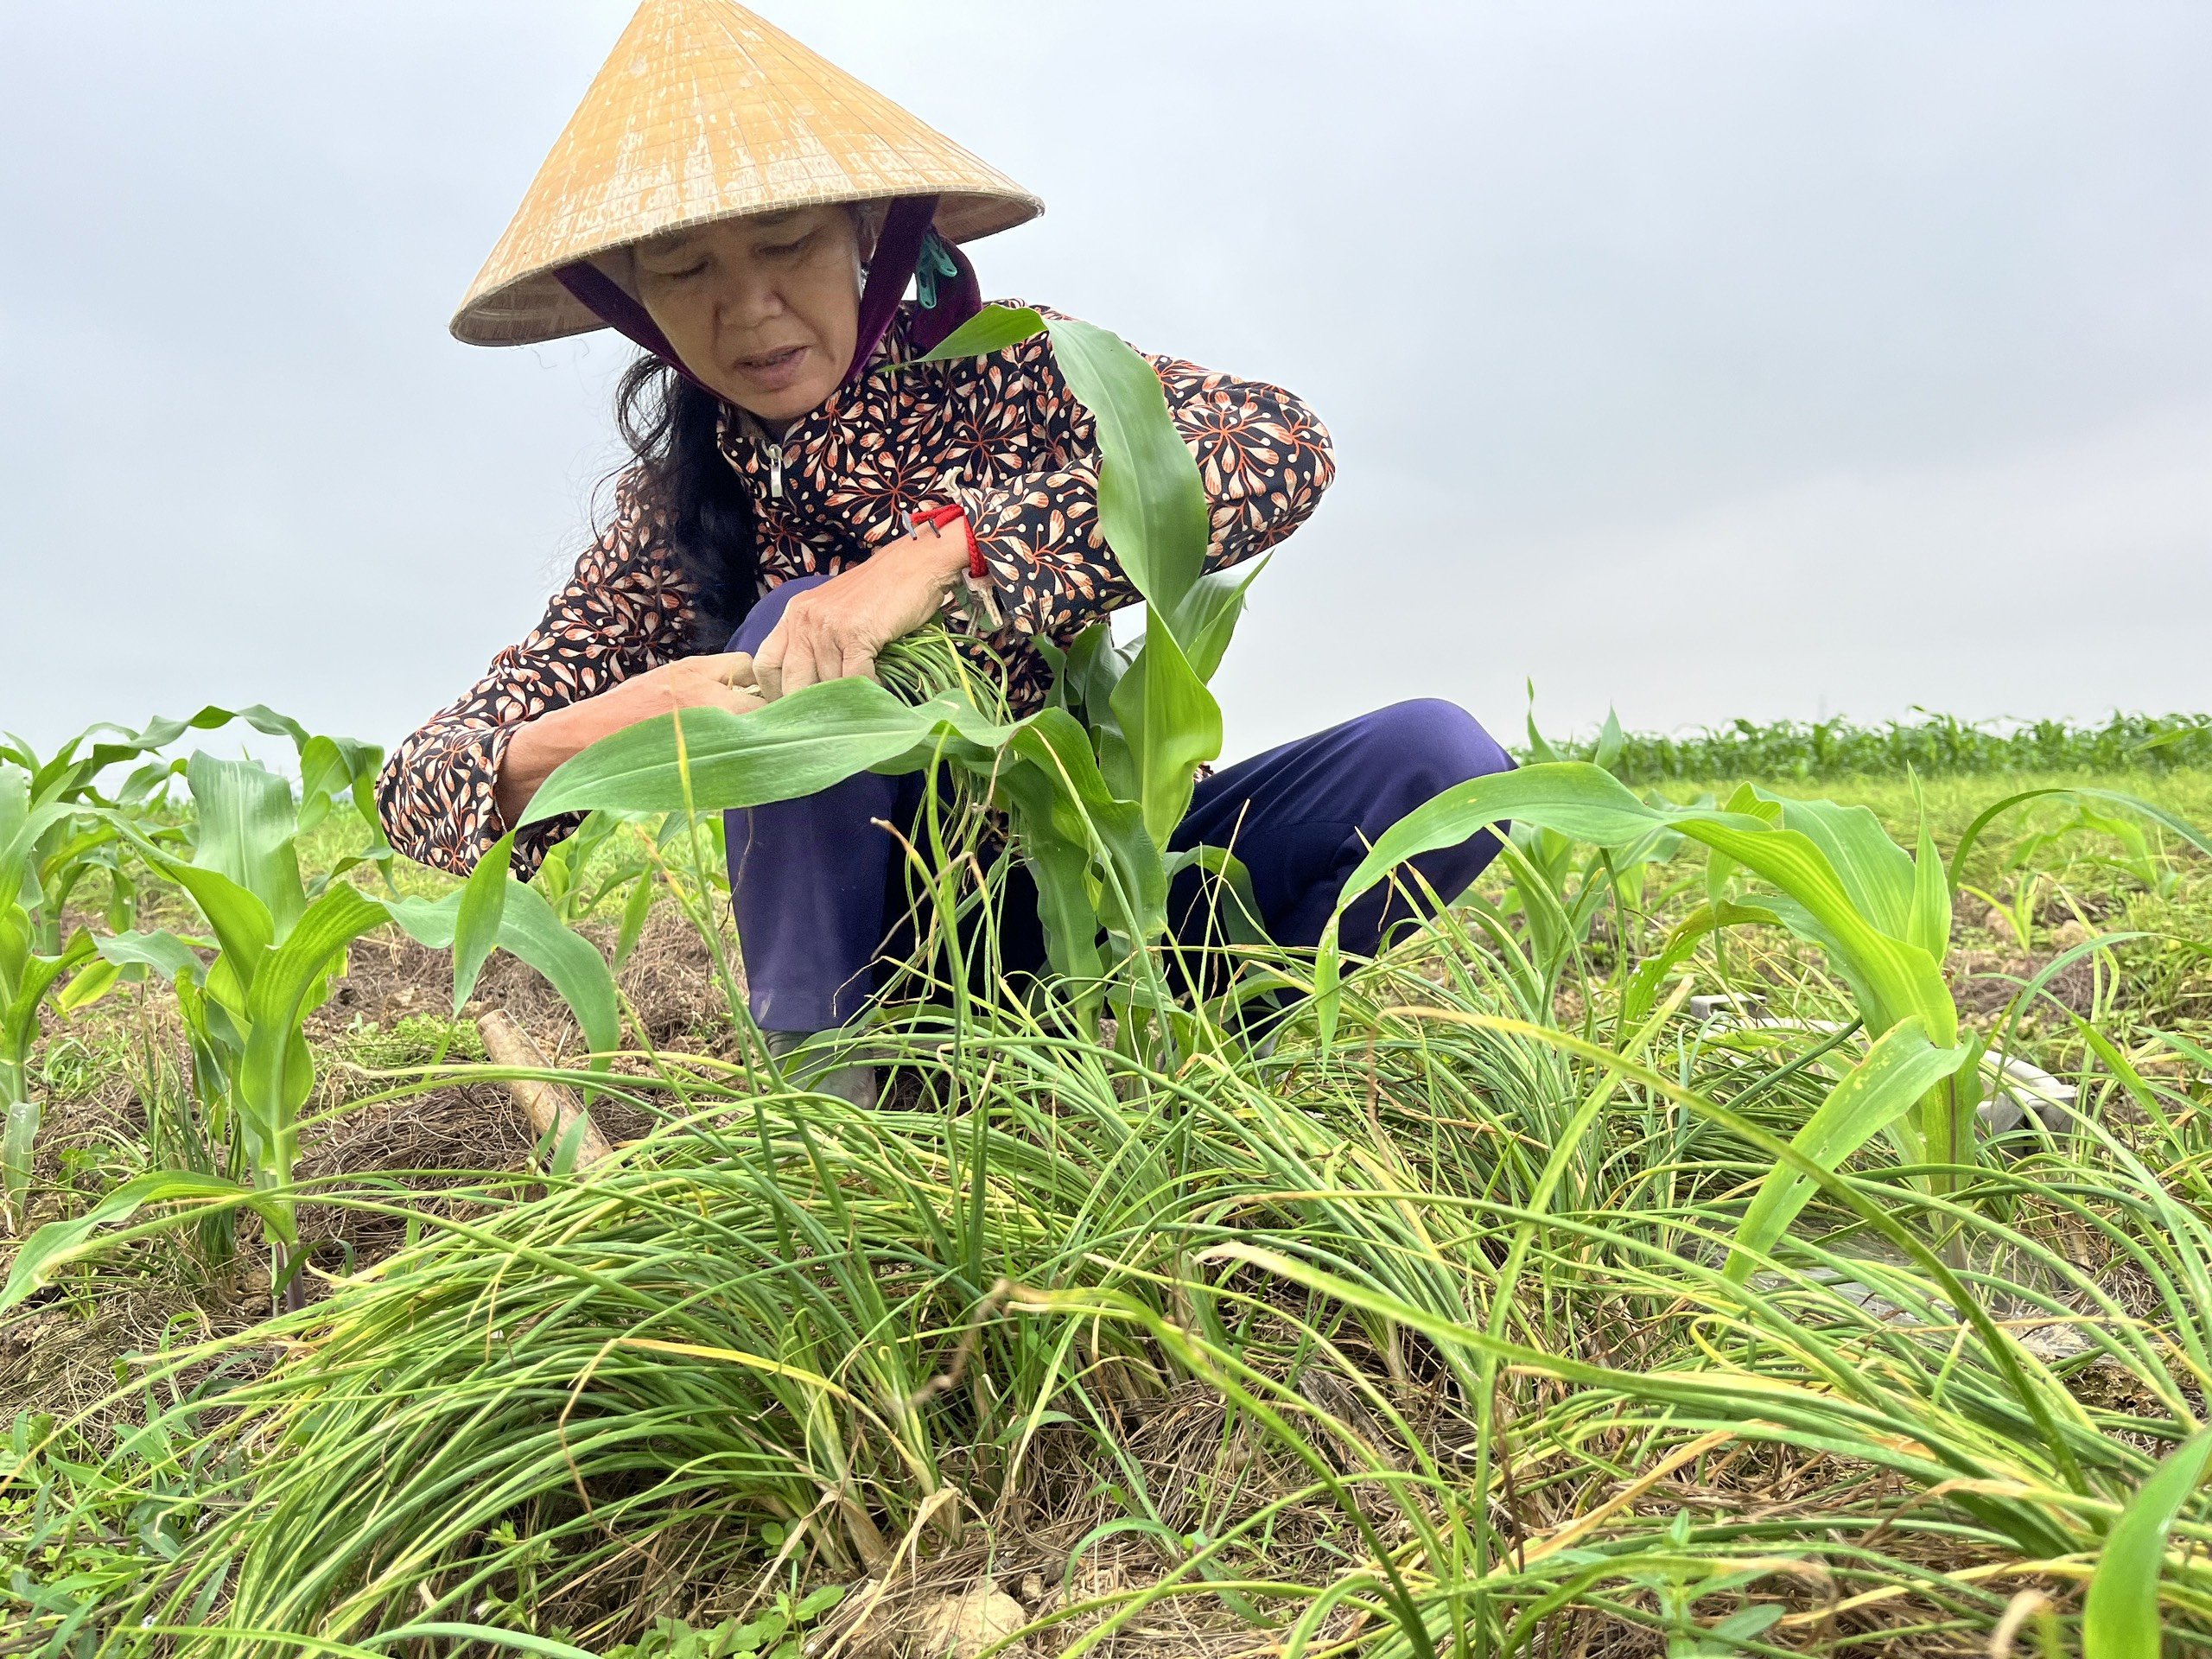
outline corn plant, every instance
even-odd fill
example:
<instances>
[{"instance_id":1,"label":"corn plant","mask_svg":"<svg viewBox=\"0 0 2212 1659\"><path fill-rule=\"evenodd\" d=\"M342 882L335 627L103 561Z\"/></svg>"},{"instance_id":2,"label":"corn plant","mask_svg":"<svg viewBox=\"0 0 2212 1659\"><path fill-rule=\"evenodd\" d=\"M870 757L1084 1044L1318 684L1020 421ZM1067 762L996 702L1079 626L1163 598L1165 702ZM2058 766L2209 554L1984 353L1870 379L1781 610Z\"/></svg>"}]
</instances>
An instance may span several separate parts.
<instances>
[{"instance_id":1,"label":"corn plant","mask_svg":"<svg viewBox=\"0 0 2212 1659\"><path fill-rule=\"evenodd\" d=\"M5 1109L5 1128L0 1135L0 1189L10 1220L19 1226L26 1211L29 1176L43 1110L29 1083L29 1058L41 1032L42 1007L67 976L92 963L88 991L104 976L104 965L94 963L91 936L79 928L63 939L63 912L85 876L103 865L110 873L110 920L116 924L128 908L129 888L113 854L116 830L101 821L90 784L105 759L76 756L74 739L58 755L44 761L18 741L0 747L0 1109Z\"/></svg>"},{"instance_id":2,"label":"corn plant","mask_svg":"<svg viewBox=\"0 0 2212 1659\"><path fill-rule=\"evenodd\" d=\"M394 921L422 944L454 951L456 1009L465 1001L490 950L502 945L543 972L569 1000L594 1049L603 1056L620 1042L613 976L595 948L561 925L547 901L509 876L512 836L501 841L464 887L442 899L376 899L344 879L352 858L310 882L301 876L296 837L316 815L296 798L289 781L254 762L194 754L186 771L196 830L188 860L123 822L140 857L185 893L208 926L211 942L166 932L128 933L98 941L99 953L115 968L153 969L172 981L192 1046L195 1088L206 1120L226 1148L226 1166L219 1172L158 1172L120 1189L87 1216L44 1227L19 1253L0 1307L26 1294L102 1228L151 1202L228 1199L251 1188L272 1241L272 1293L300 1300L294 1173L299 1153L299 1113L313 1091L316 1067L303 1027L343 970L349 945L368 931Z\"/></svg>"},{"instance_id":3,"label":"corn plant","mask_svg":"<svg viewBox=\"0 0 2212 1659\"><path fill-rule=\"evenodd\" d=\"M1062 656L1049 705L1016 721L954 683L912 702L873 680L849 679L813 685L744 717L712 709L684 710L613 734L558 769L531 804L526 822L584 807L696 812L811 794L860 771L899 772L947 766L968 779L1011 818L1014 844L1036 880L1050 963L1078 1007L1094 1012L1109 997L1129 1032L1173 1007L1162 967L1169 884L1182 869L1200 862L1236 880L1236 862L1217 851L1171 851L1167 841L1189 807L1198 768L1220 753L1222 713L1207 684L1218 667L1257 569L1234 576L1205 571L1210 523L1196 462L1176 429L1154 369L1116 336L1087 324L988 307L922 362L993 351L1044 329L1072 391L1096 420L1101 531L1147 607L1143 635L1123 646L1103 621L1082 633Z\"/></svg>"},{"instance_id":4,"label":"corn plant","mask_svg":"<svg viewBox=\"0 0 2212 1659\"><path fill-rule=\"evenodd\" d=\"M92 936L80 926L62 938L61 919L69 898L86 873L104 864L111 870L110 917L128 909L128 886L113 858L113 830L82 827L86 811L79 799L29 769L0 760L0 1108L5 1110L5 1131L0 1134L0 1190L10 1223L20 1225L26 1212L29 1178L42 1116L41 1103L30 1085L29 1058L41 1031L41 1008L67 980L57 1002L66 1009L99 993L114 970L95 958Z\"/></svg>"},{"instance_id":5,"label":"corn plant","mask_svg":"<svg viewBox=\"0 0 2212 1659\"><path fill-rule=\"evenodd\" d=\"M1745 1213L1729 1271L1745 1276L1813 1195L1813 1180L1879 1134L1889 1137L1904 1164L1924 1166L1932 1193L1955 1193L1973 1177L1982 1039L1962 1027L1942 967L1948 950L1956 873L1980 831L1999 813L2049 791L2027 791L2000 803L1978 817L1947 865L1923 824L1916 854L1907 855L1868 809L1780 798L1745 785L1723 805L1677 806L1640 799L1610 773L1592 762L1548 762L1460 785L1441 794L1386 832L1345 884L1337 914L1405 861L1433 848L1454 844L1486 825L1508 820L1605 848L1643 849L1667 830L1709 849L1709 901L1677 925L1662 950L1640 967L1624 999L1623 1022L1633 1026L1652 1009L1660 984L1705 938L1735 925L1778 925L1820 949L1853 995L1870 1043L1866 1053L1807 1122ZM1318 956L1316 982L1325 1035L1335 1016L1339 959L1332 920ZM2175 817L2111 791L2083 791L2149 813L2207 852L2212 842ZM1728 877L1739 868L1765 884L1765 889L1732 896Z\"/></svg>"},{"instance_id":6,"label":"corn plant","mask_svg":"<svg viewBox=\"0 0 2212 1659\"><path fill-rule=\"evenodd\" d=\"M128 925L131 880L118 849L122 834L116 815L126 812L139 830L160 840L180 841L181 830L156 829L148 817L186 763L160 759L159 752L188 733L212 730L236 722L291 743L301 778L299 827L303 833L350 804L367 836L365 857L389 857L372 794L382 749L356 741L312 734L293 718L258 704L234 710L209 704L189 716L156 718L137 731L102 722L69 739L44 758L18 738L0 744L0 766L19 766L26 775L29 810L47 813L34 844L27 887L35 888L42 911L41 949L58 949L61 913L77 886L94 870L105 871L110 883L109 926L116 931ZM131 760L141 762L111 795L103 791L100 780L112 768Z\"/></svg>"},{"instance_id":7,"label":"corn plant","mask_svg":"<svg viewBox=\"0 0 2212 1659\"><path fill-rule=\"evenodd\" d=\"M7 1113L7 1128L0 1135L0 1180L11 1224L22 1224L40 1120L40 1103L32 1092L28 1065L40 1031L40 1007L55 986L93 957L92 938L79 929L59 951L39 951L40 938L48 928L35 855L43 831L65 816L61 806L32 807L29 775L11 766L0 766L0 1109Z\"/></svg>"},{"instance_id":8,"label":"corn plant","mask_svg":"<svg viewBox=\"0 0 2212 1659\"><path fill-rule=\"evenodd\" d=\"M42 1111L28 1083L27 1058L39 1034L41 1006L68 974L77 973L58 1001L66 1011L98 999L124 974L143 971L123 956L95 960L92 936L79 928L63 939L64 914L85 879L99 871L107 881L105 918L110 931L124 933L134 918L136 887L124 849L126 837L173 852L183 832L153 822L145 810L162 795L179 764L151 757L185 734L240 721L292 742L302 775L298 829L310 830L341 803L359 809L369 830L365 856L388 856L370 793L382 752L372 746L310 734L296 721L258 704L235 711L210 705L188 717L156 719L140 730L95 725L42 757L20 738L0 744L0 1103L5 1103L6 1129L0 1140L0 1183L10 1214L21 1222ZM110 769L131 760L141 763L112 795L103 792L100 780Z\"/></svg>"}]
</instances>

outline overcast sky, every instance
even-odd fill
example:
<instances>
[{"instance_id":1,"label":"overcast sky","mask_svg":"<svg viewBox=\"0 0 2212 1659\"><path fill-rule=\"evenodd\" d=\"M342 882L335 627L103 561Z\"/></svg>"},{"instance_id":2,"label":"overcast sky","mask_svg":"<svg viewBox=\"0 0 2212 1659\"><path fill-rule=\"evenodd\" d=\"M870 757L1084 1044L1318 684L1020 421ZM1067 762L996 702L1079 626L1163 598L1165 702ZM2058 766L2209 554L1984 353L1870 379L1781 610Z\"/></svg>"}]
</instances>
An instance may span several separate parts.
<instances>
[{"instance_id":1,"label":"overcast sky","mask_svg":"<svg viewBox=\"0 0 2212 1659\"><path fill-rule=\"evenodd\" d=\"M1735 716L2069 715L2212 705L2212 5L2001 1L1264 1L765 0L760 10L1041 194L1046 217L974 248L988 292L1053 302L1155 348L1296 389L1335 433L1340 482L1265 577L1221 679L1234 755L1403 696L1444 695L1517 733L1530 678L1548 726L1688 727ZM256 699L389 746L528 627L586 535L593 486L615 461L607 391L627 351L605 337L530 351L461 346L445 322L631 10L626 0L0 3L0 726L48 741L85 723Z\"/></svg>"}]
</instances>

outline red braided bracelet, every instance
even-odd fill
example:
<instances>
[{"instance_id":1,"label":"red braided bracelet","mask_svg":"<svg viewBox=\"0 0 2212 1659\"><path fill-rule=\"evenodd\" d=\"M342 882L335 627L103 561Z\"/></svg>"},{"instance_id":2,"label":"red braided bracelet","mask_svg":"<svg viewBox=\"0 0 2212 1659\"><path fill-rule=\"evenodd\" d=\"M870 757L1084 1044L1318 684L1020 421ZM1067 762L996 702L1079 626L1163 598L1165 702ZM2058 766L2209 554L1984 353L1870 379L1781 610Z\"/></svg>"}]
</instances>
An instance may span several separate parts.
<instances>
[{"instance_id":1,"label":"red braided bracelet","mask_svg":"<svg viewBox=\"0 0 2212 1659\"><path fill-rule=\"evenodd\" d=\"M963 507L956 504L946 504L918 512L911 519L911 528L918 529L925 524L940 532L956 518L960 522L968 546L968 573L971 578L981 580L988 575L988 569L972 527Z\"/></svg>"}]
</instances>

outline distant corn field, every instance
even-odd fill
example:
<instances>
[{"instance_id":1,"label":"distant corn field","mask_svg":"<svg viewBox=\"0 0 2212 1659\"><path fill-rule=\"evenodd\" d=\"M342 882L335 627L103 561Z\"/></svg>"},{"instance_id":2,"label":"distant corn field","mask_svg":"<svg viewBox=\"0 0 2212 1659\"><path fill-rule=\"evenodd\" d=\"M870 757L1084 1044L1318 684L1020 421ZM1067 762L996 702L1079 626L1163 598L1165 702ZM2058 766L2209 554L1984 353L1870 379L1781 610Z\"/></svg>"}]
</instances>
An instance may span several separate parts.
<instances>
[{"instance_id":1,"label":"distant corn field","mask_svg":"<svg viewBox=\"0 0 2212 1659\"><path fill-rule=\"evenodd\" d=\"M1619 733L1618 751L1605 764L1625 782L1642 783L1754 778L1776 781L1916 773L1924 777L2041 772L2144 771L2156 772L2212 766L2212 715L2115 715L2099 725L2058 721L1967 721L1943 714L1864 726L1840 717L1817 721L1738 720L1683 736L1632 731ZM1554 745L1558 758L1597 759L1604 738ZM1521 759L1532 758L1533 744L1520 751Z\"/></svg>"}]
</instances>

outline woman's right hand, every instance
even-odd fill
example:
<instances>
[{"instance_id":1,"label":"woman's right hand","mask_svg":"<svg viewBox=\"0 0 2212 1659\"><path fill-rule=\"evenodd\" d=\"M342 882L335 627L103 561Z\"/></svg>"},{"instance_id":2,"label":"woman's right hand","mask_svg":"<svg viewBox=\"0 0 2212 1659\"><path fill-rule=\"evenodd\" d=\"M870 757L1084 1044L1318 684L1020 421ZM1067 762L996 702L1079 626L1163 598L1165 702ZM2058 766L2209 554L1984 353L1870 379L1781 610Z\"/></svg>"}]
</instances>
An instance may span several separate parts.
<instances>
[{"instance_id":1,"label":"woman's right hand","mask_svg":"<svg viewBox=\"0 0 2212 1659\"><path fill-rule=\"evenodd\" d=\"M562 763L600 739L633 724L683 708L719 707L741 715L763 706L750 653L729 652L678 658L620 683L597 695L544 714L516 728L499 765L494 793L501 817L513 826L543 783Z\"/></svg>"}]
</instances>

